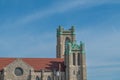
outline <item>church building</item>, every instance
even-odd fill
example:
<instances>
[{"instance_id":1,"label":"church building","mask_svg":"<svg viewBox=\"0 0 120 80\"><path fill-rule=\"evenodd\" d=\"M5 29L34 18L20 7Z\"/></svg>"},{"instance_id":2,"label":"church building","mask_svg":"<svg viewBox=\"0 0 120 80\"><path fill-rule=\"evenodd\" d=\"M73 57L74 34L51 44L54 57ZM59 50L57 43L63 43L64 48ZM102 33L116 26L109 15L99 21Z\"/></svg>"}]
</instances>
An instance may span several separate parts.
<instances>
[{"instance_id":1,"label":"church building","mask_svg":"<svg viewBox=\"0 0 120 80\"><path fill-rule=\"evenodd\" d=\"M66 30L62 27L60 25L57 29L56 37L57 37L56 55L56 58L0 58L0 80L87 80L86 65L86 60L85 47L83 42L80 42L78 45L76 42L75 28L72 26L70 29Z\"/></svg>"}]
</instances>

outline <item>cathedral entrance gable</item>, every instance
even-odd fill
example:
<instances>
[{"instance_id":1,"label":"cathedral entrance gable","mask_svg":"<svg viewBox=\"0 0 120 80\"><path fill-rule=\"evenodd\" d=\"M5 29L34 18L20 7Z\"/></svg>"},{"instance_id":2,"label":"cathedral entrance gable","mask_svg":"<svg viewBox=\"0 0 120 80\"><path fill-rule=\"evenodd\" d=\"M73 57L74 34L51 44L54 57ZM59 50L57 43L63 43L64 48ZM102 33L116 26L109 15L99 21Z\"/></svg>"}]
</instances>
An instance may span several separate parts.
<instances>
[{"instance_id":1,"label":"cathedral entrance gable","mask_svg":"<svg viewBox=\"0 0 120 80\"><path fill-rule=\"evenodd\" d=\"M10 79L13 80L28 80L30 78L31 72L32 70L33 72L33 69L30 65L26 63L21 59L17 59L4 68L5 74L4 79L5 77L5 80L9 79L10 80Z\"/></svg>"}]
</instances>

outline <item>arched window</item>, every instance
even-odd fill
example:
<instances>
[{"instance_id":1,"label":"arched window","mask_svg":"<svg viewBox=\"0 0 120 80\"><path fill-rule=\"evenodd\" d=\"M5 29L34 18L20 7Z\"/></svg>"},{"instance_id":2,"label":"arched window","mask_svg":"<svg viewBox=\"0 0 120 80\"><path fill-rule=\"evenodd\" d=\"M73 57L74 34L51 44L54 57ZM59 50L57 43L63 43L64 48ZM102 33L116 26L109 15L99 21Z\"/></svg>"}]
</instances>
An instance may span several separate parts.
<instances>
[{"instance_id":1,"label":"arched window","mask_svg":"<svg viewBox=\"0 0 120 80\"><path fill-rule=\"evenodd\" d=\"M65 43L65 47L69 41L70 43L70 39L67 37L66 36Z\"/></svg>"},{"instance_id":2,"label":"arched window","mask_svg":"<svg viewBox=\"0 0 120 80\"><path fill-rule=\"evenodd\" d=\"M65 42L65 46L69 41L70 43L70 38L66 37Z\"/></svg>"},{"instance_id":3,"label":"arched window","mask_svg":"<svg viewBox=\"0 0 120 80\"><path fill-rule=\"evenodd\" d=\"M47 80L51 80L51 78L52 77L48 76Z\"/></svg>"},{"instance_id":4,"label":"arched window","mask_svg":"<svg viewBox=\"0 0 120 80\"><path fill-rule=\"evenodd\" d=\"M73 53L73 65L75 65L75 53Z\"/></svg>"},{"instance_id":5,"label":"arched window","mask_svg":"<svg viewBox=\"0 0 120 80\"><path fill-rule=\"evenodd\" d=\"M65 52L66 51L67 45L70 41L70 38L66 37L64 47Z\"/></svg>"},{"instance_id":6,"label":"arched window","mask_svg":"<svg viewBox=\"0 0 120 80\"><path fill-rule=\"evenodd\" d=\"M37 75L36 80L40 80L40 79Z\"/></svg>"}]
</instances>

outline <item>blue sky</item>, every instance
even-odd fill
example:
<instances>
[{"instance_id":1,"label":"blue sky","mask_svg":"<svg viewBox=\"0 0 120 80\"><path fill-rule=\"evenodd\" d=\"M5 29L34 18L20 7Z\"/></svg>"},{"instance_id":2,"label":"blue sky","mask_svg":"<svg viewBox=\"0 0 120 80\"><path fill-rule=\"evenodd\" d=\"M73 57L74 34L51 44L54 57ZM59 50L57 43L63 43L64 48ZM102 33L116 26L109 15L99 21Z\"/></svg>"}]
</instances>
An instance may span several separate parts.
<instances>
[{"instance_id":1,"label":"blue sky","mask_svg":"<svg viewBox=\"0 0 120 80\"><path fill-rule=\"evenodd\" d=\"M86 48L87 66L88 80L119 80L120 78L119 73L120 75L120 53L119 55L120 49L120 26L120 1L118 0L65 0L0 0L0 56L3 57L55 57L56 49L56 28L60 25L64 27L65 29L69 29L73 24L76 28L76 35L78 43L82 40L84 43L85 41Z\"/></svg>"}]
</instances>

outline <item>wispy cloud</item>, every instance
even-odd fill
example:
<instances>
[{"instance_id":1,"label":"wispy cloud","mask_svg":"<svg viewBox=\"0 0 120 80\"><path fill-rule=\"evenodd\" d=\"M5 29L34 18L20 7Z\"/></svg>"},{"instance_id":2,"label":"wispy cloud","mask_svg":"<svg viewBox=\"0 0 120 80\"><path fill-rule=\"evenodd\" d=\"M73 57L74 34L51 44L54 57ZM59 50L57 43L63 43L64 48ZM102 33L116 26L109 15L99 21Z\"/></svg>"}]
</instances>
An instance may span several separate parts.
<instances>
[{"instance_id":1,"label":"wispy cloud","mask_svg":"<svg viewBox=\"0 0 120 80\"><path fill-rule=\"evenodd\" d=\"M37 10L36 12L27 14L28 15L23 16L20 18L19 18L16 20L11 21L7 23L7 26L5 22L5 26L4 24L3 27L9 26L14 27L16 27L23 24L26 24L38 19L43 19L41 18L45 17L58 13L64 12L76 7L80 5L82 3L79 1L74 1L76 2L70 1L70 2L66 3L68 2L62 3L64 2L60 3L62 2L58 3L56 3L50 6L50 7L43 10Z\"/></svg>"},{"instance_id":2,"label":"wispy cloud","mask_svg":"<svg viewBox=\"0 0 120 80\"><path fill-rule=\"evenodd\" d=\"M119 44L120 38L120 30L118 29L119 25L115 23L119 23L119 17L120 17L119 13L117 13L118 15L111 16L106 20L100 22L95 25L93 24L88 25L91 26L88 28L85 24L83 29L79 28L81 27L76 26L77 32L77 40L81 40L85 42L86 46L87 64L88 68L88 72L89 80L96 80L96 77L98 77L102 79L103 80L110 80L111 76L111 74L120 71L120 67L119 60L120 62L119 56L120 56L119 52L120 42ZM0 37L0 47L1 57L26 57L55 57L55 50L56 42L55 44L56 38L54 37L55 35L55 33L40 33L39 35L35 35L27 34L28 33L26 30L26 33L22 33L21 31L19 37L18 34L14 35L6 36L3 34L1 34ZM78 9L81 10L86 9L93 8L96 6L98 6L104 4L120 3L120 1L118 0L72 0L60 0L62 1L57 1L41 10L39 9L33 12L24 14L23 16L17 17L15 18L17 19L10 19L6 18L7 21L2 24L4 25L0 25L0 29L2 30L1 27L4 28L8 29L11 28L21 27L27 24L31 23L35 21L40 21L45 18L47 17L51 17L53 15L67 13L71 12ZM96 26L100 26L99 27L97 30ZM44 29L43 27L44 31L46 31L45 27ZM35 27L33 26L31 30L30 31ZM77 25L81 26L79 23ZM104 77L107 76L108 78ZM89 14L88 12L87 16ZM79 19L75 20L78 21L78 20ZM44 25L39 25L42 26ZM46 28L49 29L51 28Z\"/></svg>"},{"instance_id":3,"label":"wispy cloud","mask_svg":"<svg viewBox=\"0 0 120 80\"><path fill-rule=\"evenodd\" d=\"M59 13L63 13L70 10L70 11L75 9L76 8L82 8L80 9L85 8L92 7L98 5L100 5L106 3L111 3L120 2L116 0L117 1L107 0L77 0L73 1L71 0L69 1L62 1L56 2L47 8L46 8L43 10L37 10L36 12L27 14L23 16L22 16L19 18L15 20L13 20L9 22L9 21L4 23L2 26L4 27L8 26L15 27L22 25L27 24L33 21L44 18L45 17L46 17Z\"/></svg>"}]
</instances>

